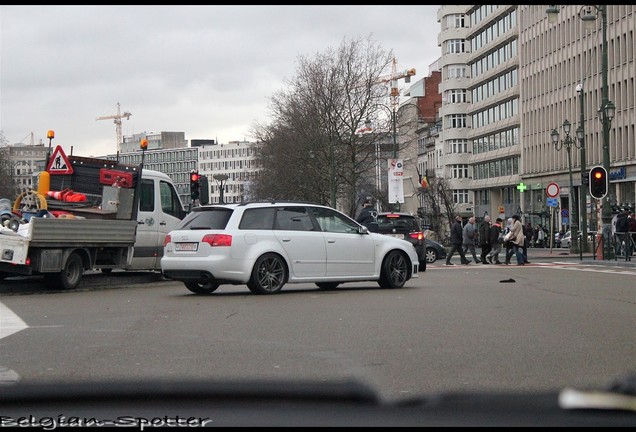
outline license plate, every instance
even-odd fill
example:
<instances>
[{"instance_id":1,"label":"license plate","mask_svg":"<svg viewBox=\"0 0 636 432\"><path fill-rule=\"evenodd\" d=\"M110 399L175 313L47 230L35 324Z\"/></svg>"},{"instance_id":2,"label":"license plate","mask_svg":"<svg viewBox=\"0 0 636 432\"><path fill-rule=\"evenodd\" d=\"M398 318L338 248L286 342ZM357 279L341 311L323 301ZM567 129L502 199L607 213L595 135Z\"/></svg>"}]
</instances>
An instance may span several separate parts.
<instances>
[{"instance_id":1,"label":"license plate","mask_svg":"<svg viewBox=\"0 0 636 432\"><path fill-rule=\"evenodd\" d=\"M176 243L175 246L175 250L178 251L197 251L198 247L198 243Z\"/></svg>"},{"instance_id":2,"label":"license plate","mask_svg":"<svg viewBox=\"0 0 636 432\"><path fill-rule=\"evenodd\" d=\"M395 238L404 239L404 235L402 234L386 234L388 235Z\"/></svg>"}]
</instances>

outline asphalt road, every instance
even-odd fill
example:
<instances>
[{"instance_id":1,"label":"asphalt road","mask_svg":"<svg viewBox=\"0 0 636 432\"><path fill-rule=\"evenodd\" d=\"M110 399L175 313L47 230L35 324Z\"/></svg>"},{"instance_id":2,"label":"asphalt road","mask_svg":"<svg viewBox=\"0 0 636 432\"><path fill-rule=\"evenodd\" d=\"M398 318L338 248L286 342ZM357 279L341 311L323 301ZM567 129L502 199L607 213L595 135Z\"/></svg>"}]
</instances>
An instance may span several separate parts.
<instances>
[{"instance_id":1,"label":"asphalt road","mask_svg":"<svg viewBox=\"0 0 636 432\"><path fill-rule=\"evenodd\" d=\"M0 339L0 381L9 382L140 379L313 379L321 381L357 380L375 387L383 397L396 398L447 391L490 390L555 390L566 386L603 387L616 377L634 370L636 354L634 334L636 293L636 268L582 265L578 262L533 263L525 267L485 265L454 266L432 265L400 290L384 290L375 283L346 284L334 291L323 291L310 284L287 285L279 295L256 296L243 286L223 286L209 297L191 294L181 283L166 281L151 275L96 275L83 281L92 284L71 292L50 292L39 288L23 293L7 293L5 280L5 293L0 296L0 320L14 315L20 318L4 328L11 333ZM9 328L21 319L26 327L14 332ZM120 284L131 276L137 280Z\"/></svg>"}]
</instances>

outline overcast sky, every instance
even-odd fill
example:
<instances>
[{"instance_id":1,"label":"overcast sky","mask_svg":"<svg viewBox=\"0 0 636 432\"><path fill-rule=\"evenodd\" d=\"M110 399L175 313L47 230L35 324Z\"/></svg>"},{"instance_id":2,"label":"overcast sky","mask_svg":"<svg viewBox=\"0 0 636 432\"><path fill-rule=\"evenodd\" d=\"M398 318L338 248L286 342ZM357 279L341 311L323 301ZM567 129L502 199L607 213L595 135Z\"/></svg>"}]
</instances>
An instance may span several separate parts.
<instances>
[{"instance_id":1,"label":"overcast sky","mask_svg":"<svg viewBox=\"0 0 636 432\"><path fill-rule=\"evenodd\" d=\"M116 115L118 101L122 112L130 112L132 117L122 120L123 135L162 131L185 132L185 139L214 139L221 143L252 138L248 134L254 122L268 123L268 100L275 92L285 88L284 80L293 78L300 55L312 59L315 54L338 48L344 39L372 38L385 51L393 50L400 70L417 68L411 83L429 75L429 68L442 54L437 41L440 26L436 19L438 6L45 6L0 6L0 129L9 143L30 144L33 132L34 142L48 144L47 130L55 130L54 147L59 144L69 153L86 156L98 156L116 153L116 126L112 119L96 121L96 117Z\"/></svg>"}]
</instances>

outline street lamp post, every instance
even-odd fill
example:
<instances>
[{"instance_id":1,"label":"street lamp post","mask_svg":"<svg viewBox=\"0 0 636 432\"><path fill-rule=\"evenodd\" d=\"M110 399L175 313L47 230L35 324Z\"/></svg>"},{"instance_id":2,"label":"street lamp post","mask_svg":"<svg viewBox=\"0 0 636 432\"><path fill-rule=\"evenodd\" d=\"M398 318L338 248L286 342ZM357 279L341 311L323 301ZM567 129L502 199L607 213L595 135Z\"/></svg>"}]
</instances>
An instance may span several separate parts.
<instances>
[{"instance_id":1,"label":"street lamp post","mask_svg":"<svg viewBox=\"0 0 636 432\"><path fill-rule=\"evenodd\" d=\"M381 103L376 104L386 109L390 112L391 123L392 143L392 156L394 160L397 160L398 154L397 129L397 115L398 107L396 106L390 107L386 105ZM394 211L400 211L400 203L396 197L396 201L394 204ZM371 122L368 118L366 122L366 126L369 130L371 127ZM389 191L390 193L390 179L388 180ZM411 105L418 107L413 104L405 104L401 106Z\"/></svg>"},{"instance_id":2,"label":"street lamp post","mask_svg":"<svg viewBox=\"0 0 636 432\"><path fill-rule=\"evenodd\" d=\"M588 247L587 236L588 231L587 210L587 186L589 182L586 171L585 126L584 109L584 104L583 83L577 85L576 89L579 96L580 104L579 125L576 130L576 134L579 141L580 155L581 186L579 190L579 212L581 223L580 227L582 240L581 243L581 252L587 252Z\"/></svg>"},{"instance_id":3,"label":"street lamp post","mask_svg":"<svg viewBox=\"0 0 636 432\"><path fill-rule=\"evenodd\" d=\"M215 174L214 176L213 174L213 179L220 183L220 190L219 188L220 193L219 202L220 204L224 204L224 182L226 182L229 178L229 176L225 174Z\"/></svg>"},{"instance_id":4,"label":"street lamp post","mask_svg":"<svg viewBox=\"0 0 636 432\"><path fill-rule=\"evenodd\" d=\"M568 161L569 179L570 216L570 221L571 239L575 239L570 243L574 245L577 244L578 234L578 217L576 196L573 185L571 152L572 146L579 147L570 135L571 129L571 123L566 119L562 125L565 136L564 140L559 140L559 132L555 129L553 129L550 135L556 150L561 151L564 147L567 152Z\"/></svg>"},{"instance_id":5,"label":"street lamp post","mask_svg":"<svg viewBox=\"0 0 636 432\"><path fill-rule=\"evenodd\" d=\"M601 72L602 85L601 83L601 105L599 109L599 119L602 123L602 130L603 144L602 146L603 166L608 173L610 172L610 164L609 135L611 122L615 114L615 105L608 99L608 75L607 20L607 5L585 5L580 8L578 14L579 18L584 22L587 29L594 29L599 13L601 17L602 45ZM602 200L602 231L604 240L603 247L603 259L609 259L611 250L609 243L611 219L610 193ZM549 22L555 23L560 8L555 5L550 5L546 10Z\"/></svg>"}]
</instances>

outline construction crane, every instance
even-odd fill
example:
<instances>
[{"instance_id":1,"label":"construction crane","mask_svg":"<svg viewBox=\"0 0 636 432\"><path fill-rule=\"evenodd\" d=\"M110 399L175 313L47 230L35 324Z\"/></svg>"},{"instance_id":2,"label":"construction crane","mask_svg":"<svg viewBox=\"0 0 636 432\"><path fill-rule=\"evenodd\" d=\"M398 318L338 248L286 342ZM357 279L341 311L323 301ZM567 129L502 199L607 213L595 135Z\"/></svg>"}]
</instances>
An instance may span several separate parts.
<instances>
[{"instance_id":1,"label":"construction crane","mask_svg":"<svg viewBox=\"0 0 636 432\"><path fill-rule=\"evenodd\" d=\"M124 112L123 115L120 111L120 104L118 101L117 106L117 113L114 115L97 117L96 120L102 120L113 119L116 126L116 140L117 140L116 144L117 152L119 153L121 149L121 145L123 142L123 136L122 132L121 119L124 118L129 119L132 114L129 112Z\"/></svg>"},{"instance_id":2,"label":"construction crane","mask_svg":"<svg viewBox=\"0 0 636 432\"><path fill-rule=\"evenodd\" d=\"M390 82L391 83L390 90L391 105L392 109L398 109L400 92L398 85L398 79L404 79L405 83L410 83L410 77L416 74L416 68L407 69L402 71L397 72L397 59L393 56L392 63L392 71L390 75L380 76L372 84L378 84Z\"/></svg>"}]
</instances>

